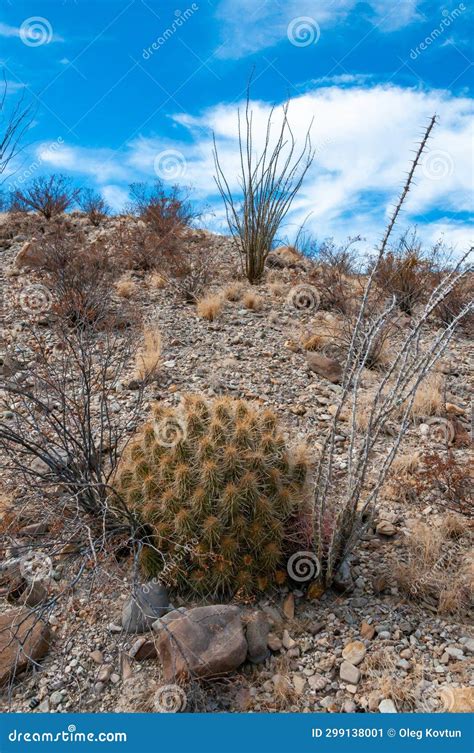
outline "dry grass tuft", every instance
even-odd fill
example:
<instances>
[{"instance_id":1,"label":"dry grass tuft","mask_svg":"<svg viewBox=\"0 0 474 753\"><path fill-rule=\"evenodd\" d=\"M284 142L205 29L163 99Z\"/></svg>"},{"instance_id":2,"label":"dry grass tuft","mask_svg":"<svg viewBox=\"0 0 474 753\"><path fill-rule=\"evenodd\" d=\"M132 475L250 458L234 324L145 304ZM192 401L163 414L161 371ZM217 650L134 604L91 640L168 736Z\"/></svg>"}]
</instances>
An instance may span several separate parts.
<instances>
[{"instance_id":1,"label":"dry grass tuft","mask_svg":"<svg viewBox=\"0 0 474 753\"><path fill-rule=\"evenodd\" d=\"M468 521L459 516L449 514L443 516L437 525L420 523L416 524L406 538L404 552L402 549L393 568L395 580L399 588L407 597L423 603L436 610L439 614L462 615L469 607L471 598L473 559L472 550L470 546L472 537Z\"/></svg>"},{"instance_id":2,"label":"dry grass tuft","mask_svg":"<svg viewBox=\"0 0 474 753\"><path fill-rule=\"evenodd\" d=\"M397 667L395 655L386 650L379 650L368 655L364 662L363 673L365 683L370 687L371 691L378 691L382 697L393 700L398 712L418 710L422 702L423 678L423 666L417 663L409 670L409 674L405 677L401 677Z\"/></svg>"},{"instance_id":3,"label":"dry grass tuft","mask_svg":"<svg viewBox=\"0 0 474 753\"><path fill-rule=\"evenodd\" d=\"M156 375L161 360L162 342L161 334L157 329L150 327L144 328L143 343L142 350L138 353L136 361L136 375L141 381L148 382L152 380Z\"/></svg>"},{"instance_id":4,"label":"dry grass tuft","mask_svg":"<svg viewBox=\"0 0 474 753\"><path fill-rule=\"evenodd\" d=\"M443 377L438 373L432 373L425 378L416 392L411 412L413 418L423 418L436 415L442 415L445 410L444 385Z\"/></svg>"},{"instance_id":5,"label":"dry grass tuft","mask_svg":"<svg viewBox=\"0 0 474 753\"><path fill-rule=\"evenodd\" d=\"M209 295L198 300L196 308L198 316L211 322L217 318L221 312L223 307L223 300L222 296L218 294Z\"/></svg>"},{"instance_id":6,"label":"dry grass tuft","mask_svg":"<svg viewBox=\"0 0 474 753\"><path fill-rule=\"evenodd\" d=\"M263 298L254 292L252 291L247 291L243 298L243 304L247 309L255 311L260 311L263 306Z\"/></svg>"},{"instance_id":7,"label":"dry grass tuft","mask_svg":"<svg viewBox=\"0 0 474 753\"><path fill-rule=\"evenodd\" d=\"M149 287L157 290L164 289L167 285L167 280L163 275L158 272L154 271L149 275L148 279L148 283Z\"/></svg>"},{"instance_id":8,"label":"dry grass tuft","mask_svg":"<svg viewBox=\"0 0 474 753\"><path fill-rule=\"evenodd\" d=\"M241 282L234 282L224 288L223 293L223 297L227 300L232 302L236 302L241 299L244 287Z\"/></svg>"},{"instance_id":9,"label":"dry grass tuft","mask_svg":"<svg viewBox=\"0 0 474 753\"><path fill-rule=\"evenodd\" d=\"M124 278L116 282L115 286L118 295L123 298L128 299L132 298L137 292L137 287L134 281L128 278Z\"/></svg>"}]
</instances>

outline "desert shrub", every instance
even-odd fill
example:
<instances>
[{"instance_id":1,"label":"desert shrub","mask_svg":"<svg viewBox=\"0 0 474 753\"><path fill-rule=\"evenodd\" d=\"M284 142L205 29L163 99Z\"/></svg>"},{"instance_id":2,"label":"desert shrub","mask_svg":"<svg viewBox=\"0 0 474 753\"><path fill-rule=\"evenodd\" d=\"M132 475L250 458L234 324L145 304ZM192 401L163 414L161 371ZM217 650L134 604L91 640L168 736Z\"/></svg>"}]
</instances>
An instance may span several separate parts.
<instances>
[{"instance_id":1,"label":"desert shrub","mask_svg":"<svg viewBox=\"0 0 474 753\"><path fill-rule=\"evenodd\" d=\"M100 225L101 223L110 212L110 207L99 193L90 188L86 188L82 190L79 200L79 207L88 217L91 223L96 227Z\"/></svg>"},{"instance_id":2,"label":"desert shrub","mask_svg":"<svg viewBox=\"0 0 474 753\"><path fill-rule=\"evenodd\" d=\"M434 285L433 275L437 265L441 249L441 244L434 245L427 253L423 251L421 242L416 233L416 229L403 234L395 247L388 251L378 263L375 276L375 281L383 292L394 297L397 304L404 313L411 317L416 305L427 300Z\"/></svg>"},{"instance_id":3,"label":"desert shrub","mask_svg":"<svg viewBox=\"0 0 474 753\"><path fill-rule=\"evenodd\" d=\"M458 461L455 455L449 448L444 453L434 452L424 454L421 459L421 467L413 478L413 485L417 495L427 495L435 497L436 502L456 512L461 512L472 517L474 512L473 505L473 478L472 469L467 465Z\"/></svg>"},{"instance_id":4,"label":"desert shrub","mask_svg":"<svg viewBox=\"0 0 474 753\"><path fill-rule=\"evenodd\" d=\"M66 233L59 229L57 233L43 243L42 250L44 260L43 269L54 299L53 307L56 314L73 324L85 325L102 323L110 317L112 310L112 283L116 270L113 259L100 242L87 245L82 236Z\"/></svg>"},{"instance_id":5,"label":"desert shrub","mask_svg":"<svg viewBox=\"0 0 474 753\"><path fill-rule=\"evenodd\" d=\"M24 211L34 210L48 220L61 214L75 205L80 198L81 190L73 184L73 180L62 174L53 174L48 177L42 176L35 178L24 190L16 190L13 195L13 200L16 206Z\"/></svg>"},{"instance_id":6,"label":"desert shrub","mask_svg":"<svg viewBox=\"0 0 474 753\"><path fill-rule=\"evenodd\" d=\"M465 309L467 304L474 299L474 276L473 271L468 269L463 277L458 283L440 303L436 307L434 313L445 326L449 326L456 317ZM467 332L472 331L474 324L474 314L472 312L466 313L460 322L460 326L464 328ZM438 284L441 278L441 273L437 272L434 278Z\"/></svg>"},{"instance_id":7,"label":"desert shrub","mask_svg":"<svg viewBox=\"0 0 474 753\"><path fill-rule=\"evenodd\" d=\"M305 350L320 351L329 357L345 360L350 349L352 346L352 358L355 363L363 363L367 369L377 369L386 366L390 359L390 351L391 337L394 331L394 325L390 318L373 334L374 317L366 313L361 322L354 337L355 326L357 318L355 314L338 317L327 314L323 318L319 315L318 322L302 337L302 344Z\"/></svg>"},{"instance_id":8,"label":"desert shrub","mask_svg":"<svg viewBox=\"0 0 474 753\"><path fill-rule=\"evenodd\" d=\"M175 233L190 225L197 215L190 202L188 192L176 185L168 189L161 180L157 180L151 188L146 183L134 183L130 185L131 202L130 206L131 212L149 225L162 238Z\"/></svg>"},{"instance_id":9,"label":"desert shrub","mask_svg":"<svg viewBox=\"0 0 474 753\"><path fill-rule=\"evenodd\" d=\"M391 295L377 315L370 320L369 330L365 329L376 280L392 279L381 273L386 267L387 248L396 223L409 191L416 170L436 121L433 116L418 148L403 189L377 250L377 255L366 281L342 370L341 389L328 431L322 442L315 469L312 501L314 557L319 566L313 568L310 594L318 595L331 584L342 567L348 564L347 560L361 535L366 529L380 493L409 426L416 394L421 383L425 381L449 345L461 317L466 312L461 311L448 328L437 331L425 349L420 346L435 307L457 283L471 250L463 253L434 290L428 291L426 304L414 313L409 329L402 332L378 386L369 394L364 388L363 378L369 350L360 348L361 341L368 346L395 313L396 296ZM337 459L337 436L341 431L341 422L349 420L349 439L344 456L348 471L341 473ZM357 417L361 405L364 410L365 430L361 436ZM385 434L391 436L384 449L380 449L380 439ZM406 300L401 293L398 302Z\"/></svg>"},{"instance_id":10,"label":"desert shrub","mask_svg":"<svg viewBox=\"0 0 474 753\"><path fill-rule=\"evenodd\" d=\"M211 281L216 268L216 256L214 251L205 244L194 244L186 242L174 250L166 249L161 258L160 273L181 298L188 303L194 303L201 297Z\"/></svg>"},{"instance_id":11,"label":"desert shrub","mask_svg":"<svg viewBox=\"0 0 474 753\"><path fill-rule=\"evenodd\" d=\"M215 597L239 591L251 592L265 589L276 579L283 577L287 528L292 517L303 506L307 466L305 453L292 456L278 427L275 415L269 410L256 410L245 401L222 398L209 403L199 396L186 396L181 412L158 405L154 408L153 418L129 446L119 468L115 484L118 493L142 520L151 535L141 554L142 567L148 577L158 576L165 571L169 584L179 591ZM194 539L195 546L187 546Z\"/></svg>"},{"instance_id":12,"label":"desert shrub","mask_svg":"<svg viewBox=\"0 0 474 753\"><path fill-rule=\"evenodd\" d=\"M295 140L288 118L288 103L282 106L280 124L274 131L274 108L269 112L263 146L259 155L255 148L256 134L250 107L250 83L248 83L244 122L238 112L238 136L241 173L238 177L242 197L234 196L221 163L215 139L214 143L215 181L224 202L229 230L236 241L245 275L251 284L259 283L264 273L266 260L274 244L275 238L314 159L309 127L302 149L297 153Z\"/></svg>"},{"instance_id":13,"label":"desert shrub","mask_svg":"<svg viewBox=\"0 0 474 753\"><path fill-rule=\"evenodd\" d=\"M337 246L331 237L320 244L311 236L307 236L305 242L305 254L313 261L315 266L309 271L309 282L315 286L320 296L320 308L327 311L333 310L346 316L354 311L356 299L363 293L363 285L357 274L357 259L354 245L360 241L360 237L349 238L345 244Z\"/></svg>"}]
</instances>

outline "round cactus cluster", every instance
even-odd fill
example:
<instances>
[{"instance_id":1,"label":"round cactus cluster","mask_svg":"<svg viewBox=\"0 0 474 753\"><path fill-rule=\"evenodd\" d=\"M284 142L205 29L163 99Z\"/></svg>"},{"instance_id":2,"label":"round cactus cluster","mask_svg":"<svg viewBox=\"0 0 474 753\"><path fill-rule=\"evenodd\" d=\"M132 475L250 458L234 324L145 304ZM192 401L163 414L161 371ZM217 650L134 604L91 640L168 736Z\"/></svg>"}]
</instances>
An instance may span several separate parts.
<instances>
[{"instance_id":1,"label":"round cactus cluster","mask_svg":"<svg viewBox=\"0 0 474 753\"><path fill-rule=\"evenodd\" d=\"M179 592L212 597L265 590L271 584L284 582L289 525L304 508L308 465L304 448L290 453L273 412L267 409L256 409L246 402L225 397L208 402L199 396L185 396L179 411L156 405L151 419L130 444L118 470L116 481L116 490L149 533L141 555L142 566L147 576L158 577Z\"/></svg>"}]
</instances>

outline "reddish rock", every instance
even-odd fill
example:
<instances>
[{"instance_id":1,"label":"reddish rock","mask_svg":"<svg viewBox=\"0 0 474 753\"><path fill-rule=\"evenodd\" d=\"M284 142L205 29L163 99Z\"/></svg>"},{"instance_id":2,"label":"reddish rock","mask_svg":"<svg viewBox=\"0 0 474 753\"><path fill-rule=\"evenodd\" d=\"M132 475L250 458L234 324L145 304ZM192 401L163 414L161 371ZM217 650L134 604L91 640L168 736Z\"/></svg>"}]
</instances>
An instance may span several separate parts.
<instances>
[{"instance_id":1,"label":"reddish rock","mask_svg":"<svg viewBox=\"0 0 474 753\"><path fill-rule=\"evenodd\" d=\"M191 608L185 612L171 612L155 622L152 627L157 636L156 644L159 658L162 662L164 681L171 682L191 676L205 678L215 677L234 671L246 660L248 646L244 634L239 607L223 605Z\"/></svg>"},{"instance_id":2,"label":"reddish rock","mask_svg":"<svg viewBox=\"0 0 474 753\"><path fill-rule=\"evenodd\" d=\"M320 376L327 379L333 383L339 383L342 377L342 368L340 364L337 360L324 356L318 353L308 352L307 355L307 363L309 368Z\"/></svg>"},{"instance_id":3,"label":"reddish rock","mask_svg":"<svg viewBox=\"0 0 474 753\"><path fill-rule=\"evenodd\" d=\"M46 655L49 649L51 638L51 629L49 624L38 618L36 614L30 613L26 610L11 610L0 616L0 686L5 685L17 675L26 669L31 662L36 662Z\"/></svg>"}]
</instances>

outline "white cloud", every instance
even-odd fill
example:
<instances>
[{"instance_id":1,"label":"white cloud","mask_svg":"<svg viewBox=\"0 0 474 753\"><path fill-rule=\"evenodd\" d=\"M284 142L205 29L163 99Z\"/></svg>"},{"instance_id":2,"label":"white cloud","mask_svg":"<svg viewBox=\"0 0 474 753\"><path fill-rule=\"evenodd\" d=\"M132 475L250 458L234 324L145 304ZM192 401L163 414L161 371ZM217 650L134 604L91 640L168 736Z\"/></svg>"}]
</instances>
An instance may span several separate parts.
<instances>
[{"instance_id":1,"label":"white cloud","mask_svg":"<svg viewBox=\"0 0 474 753\"><path fill-rule=\"evenodd\" d=\"M129 199L128 191L122 187L115 185L106 185L101 188L101 193L106 202L109 204L113 211L119 212L123 211Z\"/></svg>"},{"instance_id":2,"label":"white cloud","mask_svg":"<svg viewBox=\"0 0 474 753\"><path fill-rule=\"evenodd\" d=\"M0 37L8 38L11 37L19 37L19 28L8 25L0 22Z\"/></svg>"},{"instance_id":3,"label":"white cloud","mask_svg":"<svg viewBox=\"0 0 474 753\"><path fill-rule=\"evenodd\" d=\"M55 33L48 19L41 17L34 16L26 19L21 26L16 27L0 22L0 37L7 38L20 38L22 41L29 40L34 43L29 46L41 46L42 44L54 42L64 42L64 39L59 35Z\"/></svg>"},{"instance_id":4,"label":"white cloud","mask_svg":"<svg viewBox=\"0 0 474 753\"><path fill-rule=\"evenodd\" d=\"M66 170L74 173L83 174L93 178L99 184L106 183L111 180L128 181L129 169L124 165L115 151L111 149L90 149L63 144L51 149L51 143L41 143L36 149L36 157L51 169L60 170Z\"/></svg>"},{"instance_id":5,"label":"white cloud","mask_svg":"<svg viewBox=\"0 0 474 753\"><path fill-rule=\"evenodd\" d=\"M287 37L288 24L294 19L299 18L314 19L323 36L326 29L344 21L352 10L359 5L359 0L292 0L276 3L251 0L221 0L217 13L222 30L223 46L219 51L218 56L226 58L239 58L273 46ZM392 31L405 26L420 17L416 8L421 4L420 0L404 0L400 3L395 3L391 0L366 0L365 14L369 23L375 23L382 31Z\"/></svg>"},{"instance_id":6,"label":"white cloud","mask_svg":"<svg viewBox=\"0 0 474 753\"><path fill-rule=\"evenodd\" d=\"M320 238L332 235L340 242L349 235L362 234L372 246L380 237L390 211L402 185L417 142L433 113L437 113L439 120L405 206L399 226L400 232L410 224L418 224L422 237L431 241L444 232L447 240L462 246L471 234L465 215L471 210L472 170L468 157L471 152L471 124L472 99L457 97L446 91L423 91L386 85L368 88L321 87L293 99L290 103L289 117L298 143L303 143L306 128L314 116L311 136L316 152L316 158L297 198L283 234L294 236L296 229L311 212L307 227ZM232 190L238 193L240 168L236 125L237 105L218 104L197 116L178 114L173 120L188 132L181 142L140 136L122 151L85 149L66 145L55 152L47 151L47 160L51 167L86 174L107 192L115 207L122 208L126 193L123 185L136 180L154 180L158 154L171 149L179 172L169 179L193 187L197 200L210 204L215 213L214 227L223 227L224 217L222 204L213 179L212 130L216 135L220 158ZM270 105L264 102L252 102L256 150L261 149ZM278 125L276 111L273 120Z\"/></svg>"}]
</instances>

